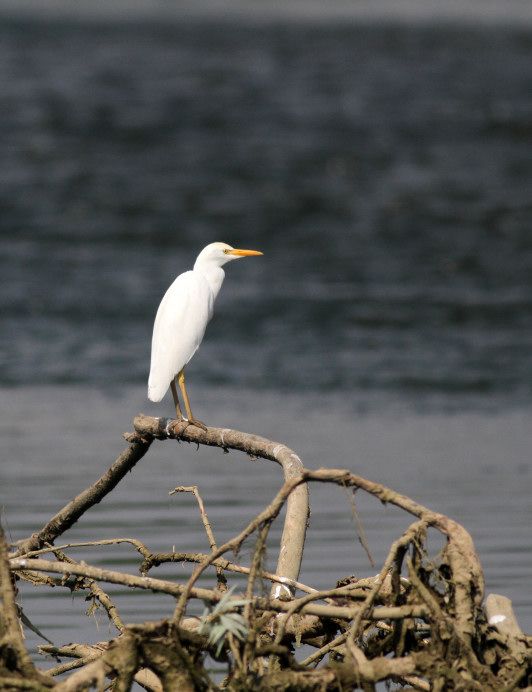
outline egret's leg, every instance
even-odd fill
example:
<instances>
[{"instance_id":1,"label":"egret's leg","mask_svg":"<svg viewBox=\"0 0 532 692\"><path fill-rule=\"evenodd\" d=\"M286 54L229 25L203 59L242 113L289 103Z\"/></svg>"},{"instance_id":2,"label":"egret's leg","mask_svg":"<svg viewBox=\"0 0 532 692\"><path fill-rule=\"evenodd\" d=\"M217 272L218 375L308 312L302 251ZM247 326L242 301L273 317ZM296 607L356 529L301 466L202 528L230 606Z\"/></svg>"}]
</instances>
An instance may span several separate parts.
<instances>
[{"instance_id":1,"label":"egret's leg","mask_svg":"<svg viewBox=\"0 0 532 692\"><path fill-rule=\"evenodd\" d=\"M190 423L202 429L207 430L207 426L202 422L194 418L191 410L190 403L185 383L184 369L177 374L177 379L183 398L188 420Z\"/></svg>"},{"instance_id":2,"label":"egret's leg","mask_svg":"<svg viewBox=\"0 0 532 692\"><path fill-rule=\"evenodd\" d=\"M178 421L183 421L184 417L181 410L175 381L177 378L171 381L171 389L174 401L176 413L176 417Z\"/></svg>"}]
</instances>

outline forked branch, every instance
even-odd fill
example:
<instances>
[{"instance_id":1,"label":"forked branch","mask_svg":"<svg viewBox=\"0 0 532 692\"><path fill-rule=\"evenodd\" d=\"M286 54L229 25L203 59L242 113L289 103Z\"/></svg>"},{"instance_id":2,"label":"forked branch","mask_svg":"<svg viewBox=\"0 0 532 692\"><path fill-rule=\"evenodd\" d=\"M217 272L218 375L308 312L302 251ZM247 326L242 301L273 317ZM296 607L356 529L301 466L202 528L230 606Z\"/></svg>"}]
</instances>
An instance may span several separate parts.
<instances>
[{"instance_id":1,"label":"forked branch","mask_svg":"<svg viewBox=\"0 0 532 692\"><path fill-rule=\"evenodd\" d=\"M0 555L0 690L31 689L43 692L51 687L62 692L87 689L112 678L114 690L127 692L134 679L151 692L178 689L192 692L221 689L208 673L212 657L228 668L224 687L231 692L243 689L270 690L371 690L380 681L397 682L419 690L508 692L532 684L529 639L520 632L510 604L499 597L488 598L487 617L482 608L483 574L471 537L461 525L384 486L342 469L307 470L294 452L282 444L234 430L177 426L168 420L137 415L126 449L98 481L81 493L32 536L20 542L13 553ZM242 451L253 457L277 462L282 467L284 482L271 502L229 541L219 547L197 488L185 488L196 494L211 553L153 553L137 538L120 538L52 546L53 542L89 509L103 498L144 455L154 440L171 439ZM345 578L323 592L298 582L308 517L308 483L330 483L352 490L359 489L414 516L416 520L394 541L377 576L365 579ZM96 647L78 643L65 647L45 646L42 650L77 661L55 666L50 672L67 676L61 681L36 668L28 657L19 630L11 574L37 585L82 589L101 603L121 635ZM108 594L100 586L105 582L153 593L167 593L176 600L175 612L157 623L125 624ZM140 575L104 569L68 558L68 548L88 546L92 551L116 543L130 543L139 554ZM210 567L215 568L219 579L237 571L248 575L245 595L223 594L218 587L200 588L195 582ZM262 556L268 530L285 506L286 511L276 575L262 570ZM197 564L188 581L154 578L151 571L160 564L185 561ZM254 534L258 537L249 567L229 562L224 553L237 550L244 540ZM445 537L444 546L435 560L428 552L426 533L431 526ZM211 604L210 612L202 618L183 616L192 598ZM297 662L293 648L303 642L316 650ZM275 584L267 597L256 584L267 578ZM57 559L42 559L49 552Z\"/></svg>"}]
</instances>

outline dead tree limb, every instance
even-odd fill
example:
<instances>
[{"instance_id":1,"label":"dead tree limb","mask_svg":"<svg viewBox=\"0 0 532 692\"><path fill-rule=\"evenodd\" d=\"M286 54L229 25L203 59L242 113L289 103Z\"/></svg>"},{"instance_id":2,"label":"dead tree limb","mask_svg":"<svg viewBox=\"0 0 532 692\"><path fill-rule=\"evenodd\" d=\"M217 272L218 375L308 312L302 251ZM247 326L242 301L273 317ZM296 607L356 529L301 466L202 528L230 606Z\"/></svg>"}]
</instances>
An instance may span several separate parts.
<instances>
[{"instance_id":1,"label":"dead tree limb","mask_svg":"<svg viewBox=\"0 0 532 692\"><path fill-rule=\"evenodd\" d=\"M12 678L14 687L17 680L22 683L26 680L35 684L35 688L42 689L46 687L51 687L53 683L50 677L37 670L30 658L24 643L15 596L7 553L7 546L3 529L0 525L0 678Z\"/></svg>"},{"instance_id":2,"label":"dead tree limb","mask_svg":"<svg viewBox=\"0 0 532 692\"><path fill-rule=\"evenodd\" d=\"M142 577L121 572L104 569L84 564L75 564L37 559L13 558L9 562L10 569L15 572L51 572L68 576L73 575L115 584L123 585L149 591L168 594L177 598L182 596L186 592L187 598L191 597L214 603L219 602L225 595L218 590L192 587L174 582L150 577ZM353 606L344 606L322 605L309 603L301 608L300 612L307 614L323 617L351 620L359 611L361 607ZM427 613L427 609L422 607L403 607L391 608L383 606L374 607L372 612L367 614L369 619L388 619L401 618L406 616L415 617L422 617ZM286 612L290 610L292 603L276 599L256 598L256 608L278 612Z\"/></svg>"},{"instance_id":3,"label":"dead tree limb","mask_svg":"<svg viewBox=\"0 0 532 692\"><path fill-rule=\"evenodd\" d=\"M117 682L112 688L118 692L128 692L138 668L138 654L135 637L129 633L125 633L118 639L113 641L106 651L98 658L74 673L66 680L57 684L54 689L58 692L76 692L90 688L95 685L103 689L106 676L115 677Z\"/></svg>"},{"instance_id":4,"label":"dead tree limb","mask_svg":"<svg viewBox=\"0 0 532 692\"><path fill-rule=\"evenodd\" d=\"M204 445L218 447L225 450L232 449L243 451L250 456L273 461L281 465L285 481L301 477L303 465L299 456L285 445L259 436L229 429L211 428L205 431L192 425L176 434L169 419L149 417L141 414L134 419L134 425L137 437L129 439L147 439L151 438L164 439L171 438ZM280 576L296 581L299 577L309 513L308 494L307 486L303 483L298 485L288 500L276 572ZM272 596L293 595L293 589L289 586L279 585L272 588Z\"/></svg>"},{"instance_id":5,"label":"dead tree limb","mask_svg":"<svg viewBox=\"0 0 532 692\"><path fill-rule=\"evenodd\" d=\"M48 553L71 548L109 546L124 543L130 543L144 558L140 568L141 575L146 576L151 569L162 564L174 562L197 563L205 562L210 556L205 553L174 552L170 553L153 553L140 541L133 538L122 537L118 538L67 543L59 546L50 546L36 550L29 551L19 556L21 558L33 558ZM292 589L315 594L317 590L301 582L292 580L264 570L259 573L260 578L281 584L289 585ZM212 566L222 570L246 575L250 574L250 568L232 562L224 558L219 558L211 562Z\"/></svg>"},{"instance_id":6,"label":"dead tree limb","mask_svg":"<svg viewBox=\"0 0 532 692\"><path fill-rule=\"evenodd\" d=\"M487 621L490 628L488 638L489 652L487 658L497 669L498 678L507 689L517 688L521 680L526 674L527 663L530 664L532 657L532 652L529 647L526 638L519 625L510 600L504 596L496 594L491 594L487 597L485 606Z\"/></svg>"},{"instance_id":7,"label":"dead tree limb","mask_svg":"<svg viewBox=\"0 0 532 692\"><path fill-rule=\"evenodd\" d=\"M79 661L54 667L52 673L69 675L60 683L24 662L25 647L20 641L9 648L13 623L18 626L5 546L0 561L0 675L0 690L29 689L43 692L52 685L61 692L81 691L110 677L114 692L126 692L142 672L148 689L156 691L178 689L193 692L220 689L209 676L210 659L227 664L227 677L222 686L230 692L246 689L267 690L374 690L378 681L397 682L422 691L509 692L532 684L530 641L519 629L509 603L491 596L482 610L483 574L471 538L463 526L391 489L341 469L305 470L296 454L283 445L238 431L177 426L171 421L140 416L135 419L136 432L127 436L130 445L102 478L67 505L40 530L20 544L8 563L15 576L39 585L84 589L100 600L121 634L98 649L77 643L69 648L42 647L65 657L77 656ZM127 541L142 555L141 576L99 568L73 560L51 543L109 491L142 456L156 437L240 450L281 464L285 481L271 502L233 538L217 548L209 523L210 554L171 553L156 555L135 538L85 542L93 547ZM308 514L308 482L333 483L342 488L362 490L413 515L417 520L397 538L377 576L363 579L349 578L338 581L336 587L320 592L294 582L299 574ZM125 624L99 583L105 582L171 595L177 602L174 614L156 623ZM249 575L245 598L195 586L198 578L210 566L221 572L240 571ZM276 576L263 572L261 559L268 531L284 506L287 510ZM180 561L198 563L186 583L145 576L147 571L160 563ZM250 567L240 567L222 557L226 551L238 549L254 532L258 537ZM200 618L183 618L190 598L218 604ZM427 529L432 526L446 538L438 555L432 558L427 541ZM278 580L284 586L263 597L254 585L259 578ZM298 663L292 649L303 641L318 651ZM57 561L40 559L43 552L53 552ZM307 594L295 599L294 586L299 586ZM329 655L318 669L310 665ZM43 572L62 576L44 578ZM291 600L272 597L291 595Z\"/></svg>"},{"instance_id":8,"label":"dead tree limb","mask_svg":"<svg viewBox=\"0 0 532 692\"><path fill-rule=\"evenodd\" d=\"M405 496L383 485L366 479L344 470L326 469L319 469L315 471L306 471L305 476L309 480L332 482L362 489L378 498L381 502L393 504L424 521L429 526L435 527L446 536L448 541L447 552L454 579L454 600L457 631L470 641L474 633L476 619L481 607L484 589L484 579L482 569L471 536L461 525L444 515L433 511Z\"/></svg>"},{"instance_id":9,"label":"dead tree limb","mask_svg":"<svg viewBox=\"0 0 532 692\"><path fill-rule=\"evenodd\" d=\"M143 439L138 438L130 444L118 457L114 463L103 476L67 504L38 531L19 543L16 551L13 555L21 555L29 551L41 548L45 545L51 543L73 525L88 509L98 503L110 492L147 452L152 442L152 438Z\"/></svg>"}]
</instances>

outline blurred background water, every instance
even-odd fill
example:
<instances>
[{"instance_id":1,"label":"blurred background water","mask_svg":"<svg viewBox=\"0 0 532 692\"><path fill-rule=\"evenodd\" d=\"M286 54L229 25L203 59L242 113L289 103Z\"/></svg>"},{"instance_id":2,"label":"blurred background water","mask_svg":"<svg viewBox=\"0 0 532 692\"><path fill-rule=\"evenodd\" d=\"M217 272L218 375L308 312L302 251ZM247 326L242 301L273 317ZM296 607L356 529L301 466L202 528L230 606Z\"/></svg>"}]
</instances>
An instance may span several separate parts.
<instances>
[{"instance_id":1,"label":"blurred background water","mask_svg":"<svg viewBox=\"0 0 532 692\"><path fill-rule=\"evenodd\" d=\"M238 21L210 18L139 22L3 19L0 28L0 214L3 335L0 374L3 520L14 540L27 536L105 469L121 449L120 435L136 412L171 415L170 397L156 407L145 400L152 322L159 300L175 275L190 267L201 247L215 239L264 251L264 257L231 264L204 344L188 370L194 413L211 424L235 427L284 441L300 453L306 465L344 467L383 482L462 522L473 534L490 588L512 597L522 626L532 630L530 463L530 413L532 401L532 29L493 25L253 21L249 16ZM219 541L233 535L274 494L280 482L277 468L233 455L158 443L112 496L91 511L64 538L80 541L128 534L142 539L154 550L208 549L190 498L166 496L175 484L199 484ZM373 574L357 542L348 501L332 489L312 488L312 520L302 580L322 588L347 574ZM87 607L83 600L26 588L23 593L29 616L55 641L106 639L112 632L78 616ZM404 517L361 498L359 508L374 556L382 560ZM170 612L170 601L114 591L125 620L156 618ZM109 567L134 569L135 555L123 546L98 555L83 549L76 556ZM276 565L273 539L269 567ZM159 572L175 578L176 567Z\"/></svg>"}]
</instances>

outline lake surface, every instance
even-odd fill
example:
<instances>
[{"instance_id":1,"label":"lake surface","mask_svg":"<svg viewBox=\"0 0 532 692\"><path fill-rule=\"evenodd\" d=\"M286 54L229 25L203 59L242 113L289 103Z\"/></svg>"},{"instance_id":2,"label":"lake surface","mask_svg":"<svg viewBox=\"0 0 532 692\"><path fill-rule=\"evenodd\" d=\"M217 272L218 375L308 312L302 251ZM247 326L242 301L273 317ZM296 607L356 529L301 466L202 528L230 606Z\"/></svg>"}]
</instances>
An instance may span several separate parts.
<instances>
[{"instance_id":1,"label":"lake surface","mask_svg":"<svg viewBox=\"0 0 532 692\"><path fill-rule=\"evenodd\" d=\"M205 342L188 370L194 412L207 423L254 432L289 444L309 467L344 467L390 486L461 522L473 535L486 575L488 589L511 597L522 627L532 630L530 416L532 405L532 32L488 27L252 23L242 22L191 21L136 24L4 21L0 27L1 309L3 320L0 378L2 444L1 497L4 523L14 541L28 535L107 468L124 446L120 436L137 412L171 415L170 397L156 406L145 400L152 323L158 302L176 274L191 266L198 251L214 239L265 251L264 257L231 264ZM69 541L135 536L157 551L208 549L202 527L190 497L167 495L175 485L199 485L219 542L237 532L275 493L281 480L276 465L168 442L157 443L111 496L92 510L63 538ZM347 498L337 489L313 486L311 526L301 580L325 588L347 574L374 574L358 543ZM56 643L112 637L103 615L98 622L81 615L88 606L80 596L23 588L24 606L30 618ZM408 518L361 497L358 507L373 554L380 561ZM171 600L113 590L127 622L159 617L171 611ZM117 569L135 569L136 555L126 546L74 551L78 558ZM276 563L274 531L268 559L271 569Z\"/></svg>"}]
</instances>

